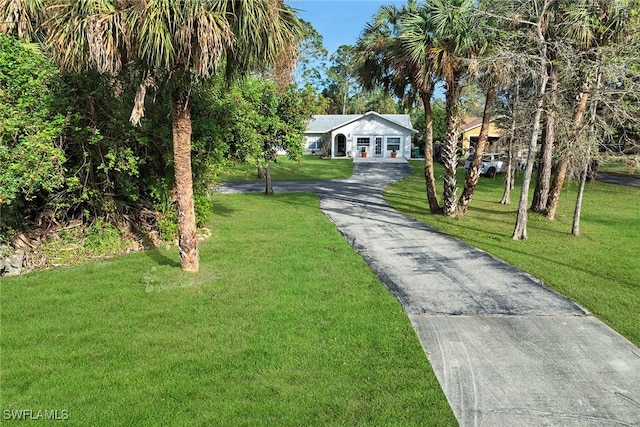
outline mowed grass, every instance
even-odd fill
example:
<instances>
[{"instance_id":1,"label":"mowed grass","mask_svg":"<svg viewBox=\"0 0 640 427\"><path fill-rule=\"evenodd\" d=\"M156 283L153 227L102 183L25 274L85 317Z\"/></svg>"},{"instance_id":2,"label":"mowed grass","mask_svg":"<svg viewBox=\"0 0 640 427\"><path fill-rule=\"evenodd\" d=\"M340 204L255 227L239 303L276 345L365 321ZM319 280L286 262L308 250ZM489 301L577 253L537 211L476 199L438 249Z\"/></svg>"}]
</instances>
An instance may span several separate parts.
<instances>
[{"instance_id":1,"label":"mowed grass","mask_svg":"<svg viewBox=\"0 0 640 427\"><path fill-rule=\"evenodd\" d=\"M67 410L69 425L121 425L144 426L171 425L391 425L414 426L457 425L453 415L402 307L318 209L318 197L307 194L280 194L269 198L262 195L215 195L214 220L209 224L213 236L200 245L201 272L194 275L180 272L177 249L158 249L65 269L51 270L0 280L2 369L0 406L3 410Z\"/></svg>"},{"instance_id":2,"label":"mowed grass","mask_svg":"<svg viewBox=\"0 0 640 427\"><path fill-rule=\"evenodd\" d=\"M637 155L633 156L611 156L605 157L598 167L598 173L608 173L610 174L640 178L640 168L638 167L640 163L640 156Z\"/></svg>"},{"instance_id":3,"label":"mowed grass","mask_svg":"<svg viewBox=\"0 0 640 427\"><path fill-rule=\"evenodd\" d=\"M282 181L307 180L316 180L337 179L350 177L353 173L353 159L321 159L320 156L305 155L300 162L293 161L284 156L279 156L277 162L271 163L270 169L273 180ZM258 180L256 168L247 164L238 164L225 174L219 177L221 181L247 181Z\"/></svg>"},{"instance_id":4,"label":"mowed grass","mask_svg":"<svg viewBox=\"0 0 640 427\"><path fill-rule=\"evenodd\" d=\"M384 194L387 201L398 210L490 253L530 273L551 287L582 305L636 345L640 344L640 188L595 182L587 183L584 197L579 238L571 235L573 213L577 192L577 182L567 181L562 194L556 220L550 221L538 214L528 213L528 241L512 241L522 176L511 194L511 205L503 205L499 203L503 193L504 177L500 174L494 179L481 177L467 215L462 218L449 218L428 213L422 162L412 161L414 171L412 175L388 188ZM464 183L464 169L458 174L459 194ZM440 183L443 172L441 165L436 165L436 175Z\"/></svg>"}]
</instances>

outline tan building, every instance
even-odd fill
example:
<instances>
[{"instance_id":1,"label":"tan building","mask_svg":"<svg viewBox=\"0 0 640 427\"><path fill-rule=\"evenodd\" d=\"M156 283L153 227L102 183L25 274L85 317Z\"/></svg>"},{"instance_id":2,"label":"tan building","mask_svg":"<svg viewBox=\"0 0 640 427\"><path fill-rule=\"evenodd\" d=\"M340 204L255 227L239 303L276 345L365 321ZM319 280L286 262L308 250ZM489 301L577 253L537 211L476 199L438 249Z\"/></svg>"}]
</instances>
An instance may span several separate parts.
<instances>
[{"instance_id":1,"label":"tan building","mask_svg":"<svg viewBox=\"0 0 640 427\"><path fill-rule=\"evenodd\" d=\"M461 123L462 143L461 147L463 153L468 153L471 147L475 147L478 141L482 123L482 117L468 117L463 119ZM505 132L499 125L497 121L498 117L492 117L489 126L489 147L488 151L493 151L492 144L496 142Z\"/></svg>"}]
</instances>

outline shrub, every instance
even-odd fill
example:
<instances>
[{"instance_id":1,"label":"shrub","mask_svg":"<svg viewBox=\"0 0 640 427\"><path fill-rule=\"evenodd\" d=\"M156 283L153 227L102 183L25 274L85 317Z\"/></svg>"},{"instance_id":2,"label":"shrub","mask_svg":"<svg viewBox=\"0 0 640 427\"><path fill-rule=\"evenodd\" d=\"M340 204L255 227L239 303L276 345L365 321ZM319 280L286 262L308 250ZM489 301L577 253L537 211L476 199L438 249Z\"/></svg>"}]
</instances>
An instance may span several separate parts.
<instances>
[{"instance_id":1,"label":"shrub","mask_svg":"<svg viewBox=\"0 0 640 427\"><path fill-rule=\"evenodd\" d=\"M64 168L66 157L61 145L61 136L65 127L65 117L57 112L53 106L54 100L54 88L58 71L35 46L0 34L0 166L0 230L16 225L20 220L20 211L24 204L61 187L65 181Z\"/></svg>"}]
</instances>

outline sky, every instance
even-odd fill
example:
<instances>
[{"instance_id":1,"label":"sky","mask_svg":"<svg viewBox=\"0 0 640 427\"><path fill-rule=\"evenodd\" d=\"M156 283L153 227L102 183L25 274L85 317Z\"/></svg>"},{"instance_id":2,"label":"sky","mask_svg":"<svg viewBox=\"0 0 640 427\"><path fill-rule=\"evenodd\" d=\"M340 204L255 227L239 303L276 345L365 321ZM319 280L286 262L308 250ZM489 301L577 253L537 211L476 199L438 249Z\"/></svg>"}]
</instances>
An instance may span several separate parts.
<instances>
[{"instance_id":1,"label":"sky","mask_svg":"<svg viewBox=\"0 0 640 427\"><path fill-rule=\"evenodd\" d=\"M323 38L323 43L330 56L340 45L347 44L354 45L357 39L367 24L376 13L380 6L388 4L403 5L407 0L286 0L286 4L299 11L298 16L311 24Z\"/></svg>"}]
</instances>

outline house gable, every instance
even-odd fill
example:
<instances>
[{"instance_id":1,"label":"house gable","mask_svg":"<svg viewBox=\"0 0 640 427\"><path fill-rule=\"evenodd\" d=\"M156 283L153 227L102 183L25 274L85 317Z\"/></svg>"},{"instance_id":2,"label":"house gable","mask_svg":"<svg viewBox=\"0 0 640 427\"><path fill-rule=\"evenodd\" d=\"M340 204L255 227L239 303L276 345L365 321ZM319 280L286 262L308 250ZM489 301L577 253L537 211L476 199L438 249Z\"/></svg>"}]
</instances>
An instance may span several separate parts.
<instances>
[{"instance_id":1,"label":"house gable","mask_svg":"<svg viewBox=\"0 0 640 427\"><path fill-rule=\"evenodd\" d=\"M482 125L482 117L473 117L469 118L463 119L460 128L462 135L462 149L465 151L469 150L471 146L474 146L479 136ZM492 117L490 120L488 134L490 141L494 141L500 138L504 133L504 129L500 127L497 120L501 117Z\"/></svg>"}]
</instances>

